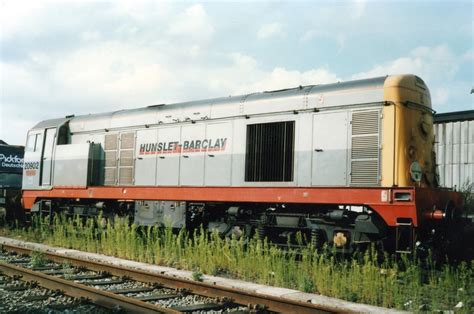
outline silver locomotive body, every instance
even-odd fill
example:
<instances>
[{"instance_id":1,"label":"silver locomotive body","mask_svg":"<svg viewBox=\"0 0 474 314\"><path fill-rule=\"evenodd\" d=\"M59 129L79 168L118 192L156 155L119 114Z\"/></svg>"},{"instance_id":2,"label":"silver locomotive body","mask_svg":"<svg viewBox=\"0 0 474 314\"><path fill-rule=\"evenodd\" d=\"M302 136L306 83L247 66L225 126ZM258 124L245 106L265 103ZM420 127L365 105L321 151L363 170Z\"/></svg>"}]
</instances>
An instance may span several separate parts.
<instances>
[{"instance_id":1,"label":"silver locomotive body","mask_svg":"<svg viewBox=\"0 0 474 314\"><path fill-rule=\"evenodd\" d=\"M437 209L449 201L457 206L461 196L433 189L436 185L432 157L433 138L429 91L421 79L412 75L402 75L260 93L128 110L43 121L29 131L26 147L23 186L23 199L26 209L51 215L55 211L64 210L71 214L94 215L101 211L113 215L118 213L132 215L137 224L193 228L203 225L224 235L235 233L257 234L284 240L298 232L306 233L317 247L325 241L347 250L355 248L353 244L368 243L388 238L394 239L397 251L412 251L415 242L414 229L421 227L433 228L430 221L447 216Z\"/></svg>"},{"instance_id":2,"label":"silver locomotive body","mask_svg":"<svg viewBox=\"0 0 474 314\"><path fill-rule=\"evenodd\" d=\"M310 86L287 90L169 105L150 106L146 108L44 121L35 126L29 133L25 159L25 171L36 170L25 174L23 190L48 189L54 186L173 186L291 186L301 187L322 186L380 186L379 150L381 109L384 105L383 94L384 78L368 80L322 86ZM355 138L361 128L369 128L368 138L371 152L370 156L357 155L352 145L362 145ZM263 148L269 148L273 145L281 145L282 152L272 160L264 160L259 154L270 157L266 152L254 152ZM358 165L358 160L366 160L369 169ZM264 166L271 163L279 163L271 167ZM277 152L279 148L270 148Z\"/></svg>"}]
</instances>

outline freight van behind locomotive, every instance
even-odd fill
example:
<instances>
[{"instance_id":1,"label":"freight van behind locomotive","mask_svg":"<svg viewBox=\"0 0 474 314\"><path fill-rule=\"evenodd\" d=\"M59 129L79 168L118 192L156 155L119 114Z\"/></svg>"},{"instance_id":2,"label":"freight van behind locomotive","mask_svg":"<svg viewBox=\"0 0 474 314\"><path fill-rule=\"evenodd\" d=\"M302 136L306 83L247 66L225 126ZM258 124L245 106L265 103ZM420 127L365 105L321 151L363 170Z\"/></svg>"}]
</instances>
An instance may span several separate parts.
<instances>
[{"instance_id":1,"label":"freight van behind locomotive","mask_svg":"<svg viewBox=\"0 0 474 314\"><path fill-rule=\"evenodd\" d=\"M22 218L21 201L22 173L23 163L24 147L22 146L8 145L4 142L0 140L0 221L12 221Z\"/></svg>"},{"instance_id":2,"label":"freight van behind locomotive","mask_svg":"<svg viewBox=\"0 0 474 314\"><path fill-rule=\"evenodd\" d=\"M107 214L123 213L133 215L136 223L145 225L168 224L175 228L193 228L201 224L224 235L237 234L255 234L285 243L299 231L311 239L316 246L328 243L348 252L361 244L385 241L399 251L412 251L415 243L422 244L432 241L462 206L461 194L438 189L433 148L433 123L429 90L421 79L413 75L399 75L324 85L304 86L290 89L166 105L155 105L144 108L42 121L29 131L26 150L23 187L25 208L35 211L65 210L70 213L93 215L100 210Z\"/></svg>"}]
</instances>

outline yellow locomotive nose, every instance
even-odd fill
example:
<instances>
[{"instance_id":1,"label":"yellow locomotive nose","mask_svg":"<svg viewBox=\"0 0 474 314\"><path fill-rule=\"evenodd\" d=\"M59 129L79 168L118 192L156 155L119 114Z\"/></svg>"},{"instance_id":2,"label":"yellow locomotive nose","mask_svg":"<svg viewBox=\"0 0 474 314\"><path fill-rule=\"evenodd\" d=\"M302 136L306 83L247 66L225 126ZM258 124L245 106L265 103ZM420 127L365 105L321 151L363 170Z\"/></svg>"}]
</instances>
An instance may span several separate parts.
<instances>
[{"instance_id":1,"label":"yellow locomotive nose","mask_svg":"<svg viewBox=\"0 0 474 314\"><path fill-rule=\"evenodd\" d=\"M429 90L421 79L413 75L402 75L398 76L389 76L384 85L384 97L387 104L383 111L383 123L382 172L382 186L391 186L406 187L413 186L432 187L436 186L435 179L435 164L432 149L434 140L431 103Z\"/></svg>"}]
</instances>

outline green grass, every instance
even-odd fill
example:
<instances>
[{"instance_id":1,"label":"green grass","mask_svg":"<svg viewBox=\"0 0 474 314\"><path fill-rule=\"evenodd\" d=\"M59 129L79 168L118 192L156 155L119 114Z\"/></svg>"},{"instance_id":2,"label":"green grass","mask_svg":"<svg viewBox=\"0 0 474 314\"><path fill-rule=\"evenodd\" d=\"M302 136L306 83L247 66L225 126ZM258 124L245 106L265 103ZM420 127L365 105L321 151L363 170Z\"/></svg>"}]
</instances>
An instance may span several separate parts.
<instances>
[{"instance_id":1,"label":"green grass","mask_svg":"<svg viewBox=\"0 0 474 314\"><path fill-rule=\"evenodd\" d=\"M388 256L378 256L376 249L357 254L350 258L341 259L325 251L319 252L309 245L297 251L292 249L284 250L257 238L248 240L233 238L222 239L217 233L196 232L192 237L183 230L176 234L169 228L147 227L141 230L134 225L129 225L128 219L115 217L114 224L99 217L97 227L92 219L83 222L80 218L68 220L61 216L55 216L53 225L42 224L37 219L28 229L13 229L5 231L7 235L52 245L105 254L138 261L175 267L195 271L195 280L202 278L202 274L223 275L259 283L297 289L306 292L312 292L356 302L413 311L425 310L429 311L452 310L459 312L471 312L474 305L474 288L472 284L474 277L474 261L453 265L445 264L439 268L429 261L422 268L419 262L406 256L398 260ZM460 308L454 308L460 301L464 305Z\"/></svg>"},{"instance_id":2,"label":"green grass","mask_svg":"<svg viewBox=\"0 0 474 314\"><path fill-rule=\"evenodd\" d=\"M45 254L39 251L33 251L31 255L30 265L33 267L41 267L46 265L46 260L44 255Z\"/></svg>"}]
</instances>

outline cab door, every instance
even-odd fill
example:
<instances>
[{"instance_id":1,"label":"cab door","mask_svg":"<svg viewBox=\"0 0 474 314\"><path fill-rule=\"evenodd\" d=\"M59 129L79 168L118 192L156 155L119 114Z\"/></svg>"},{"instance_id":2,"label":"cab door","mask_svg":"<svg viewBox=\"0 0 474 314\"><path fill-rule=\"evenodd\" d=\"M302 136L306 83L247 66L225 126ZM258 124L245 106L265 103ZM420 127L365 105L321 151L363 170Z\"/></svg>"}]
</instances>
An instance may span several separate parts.
<instances>
[{"instance_id":1,"label":"cab door","mask_svg":"<svg viewBox=\"0 0 474 314\"><path fill-rule=\"evenodd\" d=\"M32 189L40 189L41 165L44 130L36 130L29 132L25 149L24 159L22 188L25 190Z\"/></svg>"},{"instance_id":2,"label":"cab door","mask_svg":"<svg viewBox=\"0 0 474 314\"><path fill-rule=\"evenodd\" d=\"M51 183L53 156L54 146L56 135L56 128L49 128L45 130L45 136L43 150L42 159L41 186L50 186L52 182Z\"/></svg>"}]
</instances>

